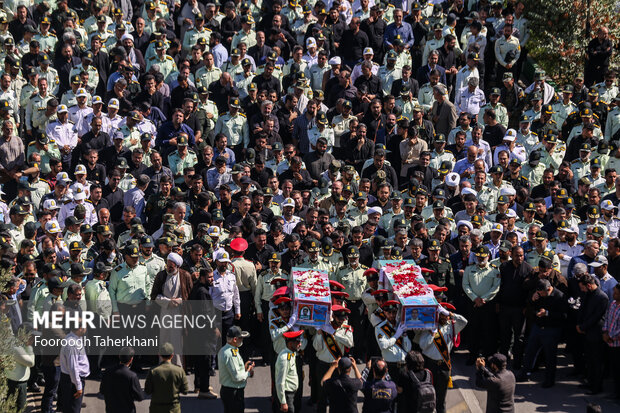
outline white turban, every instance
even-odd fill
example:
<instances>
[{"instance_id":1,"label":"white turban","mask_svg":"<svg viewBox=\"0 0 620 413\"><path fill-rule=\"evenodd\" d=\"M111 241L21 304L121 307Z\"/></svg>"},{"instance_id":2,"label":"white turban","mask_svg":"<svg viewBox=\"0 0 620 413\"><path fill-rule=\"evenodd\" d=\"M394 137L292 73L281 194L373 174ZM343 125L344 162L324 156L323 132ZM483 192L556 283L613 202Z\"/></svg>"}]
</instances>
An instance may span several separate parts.
<instances>
[{"instance_id":1,"label":"white turban","mask_svg":"<svg viewBox=\"0 0 620 413\"><path fill-rule=\"evenodd\" d=\"M168 255L167 259L175 264L179 267L182 265L183 261L182 257L178 254L173 252Z\"/></svg>"}]
</instances>

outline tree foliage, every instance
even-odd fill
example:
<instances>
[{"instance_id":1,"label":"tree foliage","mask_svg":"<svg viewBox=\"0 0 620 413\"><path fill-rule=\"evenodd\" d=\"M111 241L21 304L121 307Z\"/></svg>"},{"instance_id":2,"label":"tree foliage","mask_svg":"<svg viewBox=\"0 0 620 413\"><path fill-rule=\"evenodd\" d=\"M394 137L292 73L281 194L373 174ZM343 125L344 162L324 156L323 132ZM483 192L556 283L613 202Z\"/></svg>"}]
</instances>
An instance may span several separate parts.
<instances>
[{"instance_id":1,"label":"tree foliage","mask_svg":"<svg viewBox=\"0 0 620 413\"><path fill-rule=\"evenodd\" d=\"M531 37L528 44L530 54L543 69L555 80L561 83L570 82L578 74L583 75L585 60L585 50L590 40L594 38L599 27L605 26L609 29L610 37L616 49L611 61L611 68L620 68L620 57L617 49L620 42L620 25L617 17L620 10L620 2L616 0L590 0L588 14L588 0L555 0L551 1L525 0L527 15ZM586 24L589 13L590 33L586 33Z\"/></svg>"},{"instance_id":2,"label":"tree foliage","mask_svg":"<svg viewBox=\"0 0 620 413\"><path fill-rule=\"evenodd\" d=\"M11 397L7 398L8 389L7 382L6 373L14 368L15 364L12 350L16 343L26 339L23 337L15 337L13 334L10 321L5 314L0 313L0 412L16 412L16 394ZM7 268L0 270L0 287L5 286L13 274Z\"/></svg>"}]
</instances>

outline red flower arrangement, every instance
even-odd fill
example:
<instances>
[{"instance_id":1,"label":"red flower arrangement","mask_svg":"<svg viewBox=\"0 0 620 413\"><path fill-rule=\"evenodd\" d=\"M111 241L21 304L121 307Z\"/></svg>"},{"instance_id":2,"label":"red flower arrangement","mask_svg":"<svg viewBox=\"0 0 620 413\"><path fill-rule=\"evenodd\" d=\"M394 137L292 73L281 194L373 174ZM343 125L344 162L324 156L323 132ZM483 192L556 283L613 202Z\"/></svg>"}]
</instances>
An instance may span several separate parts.
<instances>
[{"instance_id":1,"label":"red flower arrangement","mask_svg":"<svg viewBox=\"0 0 620 413\"><path fill-rule=\"evenodd\" d=\"M310 270L306 271L293 271L293 277L295 285L295 289L296 293L307 297L321 298L330 296L330 290L327 275L322 272Z\"/></svg>"},{"instance_id":2,"label":"red flower arrangement","mask_svg":"<svg viewBox=\"0 0 620 413\"><path fill-rule=\"evenodd\" d=\"M421 275L420 267L403 261L400 262L387 264L384 269L385 274L390 277L393 291L398 297L403 298L432 294L432 290L426 285L418 281L418 279Z\"/></svg>"}]
</instances>

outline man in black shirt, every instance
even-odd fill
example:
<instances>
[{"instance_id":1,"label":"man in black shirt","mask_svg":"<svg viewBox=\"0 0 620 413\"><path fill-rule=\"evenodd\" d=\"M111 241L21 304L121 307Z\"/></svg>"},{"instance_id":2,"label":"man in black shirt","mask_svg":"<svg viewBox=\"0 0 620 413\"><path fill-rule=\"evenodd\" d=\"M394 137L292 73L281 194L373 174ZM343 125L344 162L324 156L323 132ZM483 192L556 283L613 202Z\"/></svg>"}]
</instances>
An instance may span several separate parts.
<instances>
[{"instance_id":1,"label":"man in black shirt","mask_svg":"<svg viewBox=\"0 0 620 413\"><path fill-rule=\"evenodd\" d=\"M340 358L336 368L336 364L332 364L322 379L321 383L329 400L330 412L357 413L357 393L361 389L363 384L362 377L353 358L344 356ZM350 374L353 369L356 378L351 378Z\"/></svg>"},{"instance_id":2,"label":"man in black shirt","mask_svg":"<svg viewBox=\"0 0 620 413\"><path fill-rule=\"evenodd\" d=\"M106 369L100 385L100 393L103 394L106 406L106 411L117 411L136 412L134 401L140 401L144 400L145 396L136 373L129 369L133 361L134 350L130 347L123 347L119 355L119 364L112 368Z\"/></svg>"},{"instance_id":3,"label":"man in black shirt","mask_svg":"<svg viewBox=\"0 0 620 413\"><path fill-rule=\"evenodd\" d=\"M376 62L382 63L384 54L383 49L384 33L386 29L387 25L386 21L382 18L383 10L379 4L375 4L371 9L369 18L363 21L360 25L360 29L366 33L369 41L369 47L371 47L375 53L373 60Z\"/></svg>"},{"instance_id":4,"label":"man in black shirt","mask_svg":"<svg viewBox=\"0 0 620 413\"><path fill-rule=\"evenodd\" d=\"M226 17L223 18L221 22L221 28L222 42L228 49L233 37L241 28L241 21L239 17L236 12L235 4L231 1L225 2L224 8Z\"/></svg>"},{"instance_id":5,"label":"man in black shirt","mask_svg":"<svg viewBox=\"0 0 620 413\"><path fill-rule=\"evenodd\" d=\"M503 140L506 130L506 128L497 121L497 115L494 109L486 109L483 116L484 118L485 126L483 134L483 140L489 143L492 148L501 144Z\"/></svg>"},{"instance_id":6,"label":"man in black shirt","mask_svg":"<svg viewBox=\"0 0 620 413\"><path fill-rule=\"evenodd\" d=\"M442 47L438 49L439 57L438 64L444 68L445 68L446 85L450 88L454 87L456 76L457 71L458 73L456 56L454 50L456 43L456 39L453 35L449 34L444 37L444 43Z\"/></svg>"},{"instance_id":7,"label":"man in black shirt","mask_svg":"<svg viewBox=\"0 0 620 413\"><path fill-rule=\"evenodd\" d=\"M529 277L533 270L532 266L523 260L525 256L523 249L519 246L514 246L511 250L511 254L512 260L504 263L499 267L501 276L500 288L497 299L499 306L500 344L500 352L507 356L514 333L514 344L513 348L514 360L513 368L517 368L521 365L523 353L523 337L521 332L524 320L523 313L523 309L526 303L525 291L523 285L525 279Z\"/></svg>"},{"instance_id":8,"label":"man in black shirt","mask_svg":"<svg viewBox=\"0 0 620 413\"><path fill-rule=\"evenodd\" d=\"M370 61L364 61L361 65L362 75L358 77L355 81L354 86L359 89L364 85L367 87L368 95L368 99L374 99L380 97L382 93L382 83L378 76L374 75L372 72L373 63Z\"/></svg>"},{"instance_id":9,"label":"man in black shirt","mask_svg":"<svg viewBox=\"0 0 620 413\"><path fill-rule=\"evenodd\" d=\"M344 31L340 43L339 54L343 59L346 65L353 66L363 58L363 49L369 46L369 40L368 36L365 32L360 30L360 25L361 23L359 17L353 17L348 30Z\"/></svg>"},{"instance_id":10,"label":"man in black shirt","mask_svg":"<svg viewBox=\"0 0 620 413\"><path fill-rule=\"evenodd\" d=\"M257 85L258 90L275 90L280 97L281 88L279 80L273 76L273 74L275 67L273 62L268 61L265 66L264 72L260 75L255 76L252 82Z\"/></svg>"}]
</instances>

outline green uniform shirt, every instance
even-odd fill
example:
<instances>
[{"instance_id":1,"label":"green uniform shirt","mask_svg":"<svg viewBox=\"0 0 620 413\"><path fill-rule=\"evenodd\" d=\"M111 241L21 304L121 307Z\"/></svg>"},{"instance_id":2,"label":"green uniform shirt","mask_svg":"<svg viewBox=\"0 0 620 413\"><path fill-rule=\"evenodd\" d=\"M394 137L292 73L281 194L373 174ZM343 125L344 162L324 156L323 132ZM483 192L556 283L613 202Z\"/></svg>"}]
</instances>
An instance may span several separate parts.
<instances>
[{"instance_id":1,"label":"green uniform shirt","mask_svg":"<svg viewBox=\"0 0 620 413\"><path fill-rule=\"evenodd\" d=\"M245 369L244 362L239 352L239 349L227 343L218 353L219 379L221 385L227 387L240 389L241 388L245 388L248 377L248 373Z\"/></svg>"},{"instance_id":2,"label":"green uniform shirt","mask_svg":"<svg viewBox=\"0 0 620 413\"><path fill-rule=\"evenodd\" d=\"M298 386L298 377L296 367L296 357L295 352L287 348L286 348L278 354L275 367L275 380L276 394L281 404L286 404L285 392L293 392L297 390Z\"/></svg>"},{"instance_id":3,"label":"green uniform shirt","mask_svg":"<svg viewBox=\"0 0 620 413\"><path fill-rule=\"evenodd\" d=\"M145 383L145 392L151 395L151 402L149 411L153 413L165 412L176 413L181 413L180 398L180 394L187 394L189 389L186 375L182 367L173 364L169 361L165 361L148 372Z\"/></svg>"},{"instance_id":4,"label":"green uniform shirt","mask_svg":"<svg viewBox=\"0 0 620 413\"><path fill-rule=\"evenodd\" d=\"M288 275L280 269L278 273L274 273L269 269L262 272L258 278L256 286L256 290L254 296L254 301L256 310L258 314L262 314L261 301L268 301L272 299L273 293L275 289L271 282L274 278L283 278L288 279Z\"/></svg>"},{"instance_id":5,"label":"green uniform shirt","mask_svg":"<svg viewBox=\"0 0 620 413\"><path fill-rule=\"evenodd\" d=\"M228 146L233 147L241 144L246 148L249 144L249 128L246 115L242 113L238 113L234 115L228 112L227 113L219 117L216 123L214 134L224 133L228 138Z\"/></svg>"},{"instance_id":6,"label":"green uniform shirt","mask_svg":"<svg viewBox=\"0 0 620 413\"><path fill-rule=\"evenodd\" d=\"M49 291L46 280L41 280L32 288L29 303L28 301L27 320L31 322L33 321L35 311L41 311L43 302L45 298L49 295Z\"/></svg>"},{"instance_id":7,"label":"green uniform shirt","mask_svg":"<svg viewBox=\"0 0 620 413\"><path fill-rule=\"evenodd\" d=\"M85 293L84 294L88 310L96 313L105 318L111 316L112 312L112 306L110 296L106 286L106 282L102 280L97 280L93 279L93 280L88 281L84 289Z\"/></svg>"},{"instance_id":8,"label":"green uniform shirt","mask_svg":"<svg viewBox=\"0 0 620 413\"><path fill-rule=\"evenodd\" d=\"M118 311L118 303L134 305L147 298L147 270L146 266L138 264L135 268L130 268L125 262L115 268L111 273L109 289L111 299L114 313Z\"/></svg>"},{"instance_id":9,"label":"green uniform shirt","mask_svg":"<svg viewBox=\"0 0 620 413\"><path fill-rule=\"evenodd\" d=\"M367 287L367 279L363 274L367 267L360 264L355 269L348 264L337 272L336 276L336 280L345 286L345 290L343 290L349 294L349 300L353 301L361 299L363 293Z\"/></svg>"},{"instance_id":10,"label":"green uniform shirt","mask_svg":"<svg viewBox=\"0 0 620 413\"><path fill-rule=\"evenodd\" d=\"M498 268L491 264L487 263L485 267L481 267L476 264L468 266L464 272L462 284L465 294L473 301L477 298L481 298L486 301L490 301L495 297L499 290L501 278Z\"/></svg>"},{"instance_id":11,"label":"green uniform shirt","mask_svg":"<svg viewBox=\"0 0 620 413\"><path fill-rule=\"evenodd\" d=\"M185 168L192 167L198 162L197 157L194 151L188 150L186 155L183 157L179 156L178 150L170 154L168 158L169 167L175 177L175 182L178 186L178 184L184 183L183 172Z\"/></svg>"}]
</instances>

